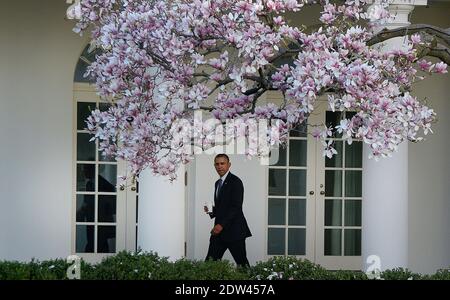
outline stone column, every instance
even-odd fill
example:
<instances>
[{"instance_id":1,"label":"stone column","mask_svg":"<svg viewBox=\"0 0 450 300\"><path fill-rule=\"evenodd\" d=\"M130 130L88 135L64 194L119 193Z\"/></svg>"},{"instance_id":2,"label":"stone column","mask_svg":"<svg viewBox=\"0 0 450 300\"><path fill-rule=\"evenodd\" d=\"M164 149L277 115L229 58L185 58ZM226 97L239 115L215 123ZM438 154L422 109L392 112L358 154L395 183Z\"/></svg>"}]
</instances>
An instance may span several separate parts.
<instances>
[{"instance_id":1,"label":"stone column","mask_svg":"<svg viewBox=\"0 0 450 300\"><path fill-rule=\"evenodd\" d=\"M394 153L392 157L378 160L368 159L370 148L364 144L363 153L363 177L362 181L363 187L362 216L362 254L364 271L382 270L408 266L408 145L406 141L399 146L398 152ZM391 29L410 25L409 14L414 10L414 5L404 4L408 1L395 1L389 7L391 18L385 27ZM405 40L404 36L385 41L383 49L401 48ZM427 2L422 0L420 4L424 5Z\"/></svg>"},{"instance_id":2,"label":"stone column","mask_svg":"<svg viewBox=\"0 0 450 300\"><path fill-rule=\"evenodd\" d=\"M139 188L138 235L138 247L145 251L152 251L156 252L161 256L169 257L171 261L184 257L185 253L185 193L184 178L185 166L180 166L177 180L172 183L165 177L153 175L148 169L140 173Z\"/></svg>"}]
</instances>

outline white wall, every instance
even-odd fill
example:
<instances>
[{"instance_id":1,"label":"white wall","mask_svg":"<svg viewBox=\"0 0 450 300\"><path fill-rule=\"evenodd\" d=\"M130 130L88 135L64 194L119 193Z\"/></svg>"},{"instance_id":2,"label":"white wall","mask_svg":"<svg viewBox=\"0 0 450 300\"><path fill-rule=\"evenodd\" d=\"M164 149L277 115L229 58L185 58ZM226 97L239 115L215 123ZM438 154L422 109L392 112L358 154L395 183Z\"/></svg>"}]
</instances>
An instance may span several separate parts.
<instances>
[{"instance_id":1,"label":"white wall","mask_svg":"<svg viewBox=\"0 0 450 300\"><path fill-rule=\"evenodd\" d=\"M244 155L230 155L231 165L230 171L242 179L244 186L244 196L243 211L253 236L246 239L247 257L252 266L258 261L264 260L266 215L266 183L265 179L266 175L266 168L260 164L258 159L247 160ZM205 201L213 201L214 189L215 181L219 178L213 165L214 155L201 154L196 156L194 163L196 172L195 193L194 199L190 203L194 208L195 215L191 216L190 222L196 221L191 225L194 229L195 250L193 258L200 260L204 260L206 256L209 243L210 231L214 225L214 219L212 219L204 213L203 206ZM223 257L234 263L234 260L228 250Z\"/></svg>"},{"instance_id":2,"label":"white wall","mask_svg":"<svg viewBox=\"0 0 450 300\"><path fill-rule=\"evenodd\" d=\"M449 140L450 122L450 74L443 75L433 75L415 87L415 95L428 100L430 106L437 112L438 121L433 127L434 134L427 136L426 141L421 143L409 143L409 267L414 271L424 273L434 273L436 269L450 266L450 159L448 155L450 144ZM429 23L446 28L450 27L450 21L448 17L450 9L450 3L439 3L433 2L430 7L416 8L412 15L412 23Z\"/></svg>"},{"instance_id":3,"label":"white wall","mask_svg":"<svg viewBox=\"0 0 450 300\"><path fill-rule=\"evenodd\" d=\"M72 96L73 74L77 59L86 42L72 31L73 23L65 20L65 11L67 6L64 1L45 0L37 1L30 0L26 1L8 0L2 2L0 14L0 191L1 232L0 233L0 259L30 260L33 256L40 259L64 257L70 254L71 236L72 140Z\"/></svg>"}]
</instances>

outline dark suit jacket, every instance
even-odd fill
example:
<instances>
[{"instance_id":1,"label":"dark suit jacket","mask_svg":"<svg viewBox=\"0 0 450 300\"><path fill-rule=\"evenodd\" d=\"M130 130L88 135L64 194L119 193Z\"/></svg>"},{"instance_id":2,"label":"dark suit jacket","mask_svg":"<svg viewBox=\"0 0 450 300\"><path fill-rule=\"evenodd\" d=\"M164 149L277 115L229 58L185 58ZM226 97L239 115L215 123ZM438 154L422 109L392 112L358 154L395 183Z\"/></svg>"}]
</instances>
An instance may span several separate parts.
<instances>
[{"instance_id":1,"label":"dark suit jacket","mask_svg":"<svg viewBox=\"0 0 450 300\"><path fill-rule=\"evenodd\" d=\"M236 176L230 172L226 178L217 197L215 196L218 183L218 181L216 181L214 192L215 205L211 214L210 212L210 217L215 219L215 225L220 223L223 227L222 232L217 236L224 241L234 241L244 239L252 235L249 228L242 209L244 190L242 181Z\"/></svg>"}]
</instances>

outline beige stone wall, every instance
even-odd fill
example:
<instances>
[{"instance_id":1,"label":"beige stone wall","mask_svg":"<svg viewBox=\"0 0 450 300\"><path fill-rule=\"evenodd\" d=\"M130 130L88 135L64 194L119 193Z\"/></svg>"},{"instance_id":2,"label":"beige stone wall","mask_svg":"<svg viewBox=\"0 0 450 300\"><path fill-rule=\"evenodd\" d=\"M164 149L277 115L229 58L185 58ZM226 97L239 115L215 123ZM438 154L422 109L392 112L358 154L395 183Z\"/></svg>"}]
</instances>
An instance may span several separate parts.
<instances>
[{"instance_id":1,"label":"beige stone wall","mask_svg":"<svg viewBox=\"0 0 450 300\"><path fill-rule=\"evenodd\" d=\"M47 258L64 257L70 254L71 238L72 150L72 118L73 114L72 97L73 74L76 63L85 43L84 39L72 32L73 23L65 20L66 2L61 0L4 0L0 12L0 192L0 231L0 259L13 259L28 260L34 257L41 259Z\"/></svg>"}]
</instances>

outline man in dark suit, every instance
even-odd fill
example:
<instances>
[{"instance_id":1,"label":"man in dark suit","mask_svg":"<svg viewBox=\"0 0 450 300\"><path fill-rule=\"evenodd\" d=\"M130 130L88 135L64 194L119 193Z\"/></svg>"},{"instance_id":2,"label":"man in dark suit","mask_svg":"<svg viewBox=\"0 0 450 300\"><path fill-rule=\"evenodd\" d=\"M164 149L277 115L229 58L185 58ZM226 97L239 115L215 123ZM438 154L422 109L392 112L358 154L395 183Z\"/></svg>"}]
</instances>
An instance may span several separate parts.
<instances>
[{"instance_id":1,"label":"man in dark suit","mask_svg":"<svg viewBox=\"0 0 450 300\"><path fill-rule=\"evenodd\" d=\"M221 259L228 248L237 264L237 265L247 267L249 264L246 253L245 238L252 236L243 212L242 208L244 191L243 182L236 176L229 172L231 165L229 158L226 154L219 154L215 157L214 164L215 168L220 178L215 184L214 203L213 212L209 211L208 207L204 207L205 212L209 214L211 218L215 218L214 226L211 232L210 243L206 260L210 259L217 260Z\"/></svg>"}]
</instances>

